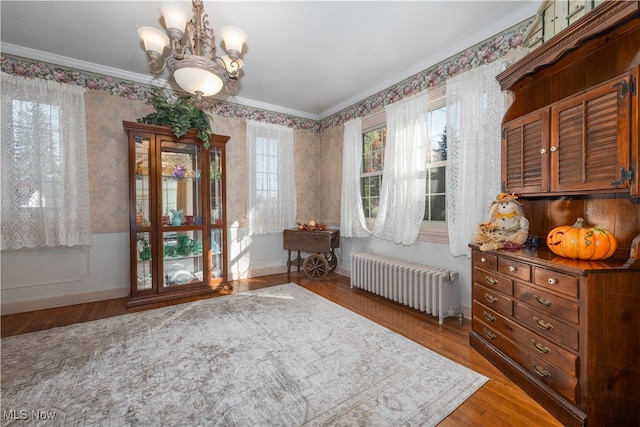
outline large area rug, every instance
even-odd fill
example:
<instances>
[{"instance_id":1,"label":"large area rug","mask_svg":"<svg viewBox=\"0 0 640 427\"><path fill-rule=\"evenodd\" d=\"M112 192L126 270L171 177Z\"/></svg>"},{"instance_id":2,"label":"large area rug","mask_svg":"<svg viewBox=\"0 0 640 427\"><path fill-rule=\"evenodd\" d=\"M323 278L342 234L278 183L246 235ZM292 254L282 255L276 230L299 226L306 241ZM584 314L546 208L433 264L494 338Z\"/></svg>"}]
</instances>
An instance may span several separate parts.
<instances>
[{"instance_id":1,"label":"large area rug","mask_svg":"<svg viewBox=\"0 0 640 427\"><path fill-rule=\"evenodd\" d=\"M404 426L437 424L486 382L486 378L295 284L287 284L274 287L1 339L2 424L43 425L37 418L50 418L46 425L173 426L191 425L260 427L267 426Z\"/></svg>"}]
</instances>

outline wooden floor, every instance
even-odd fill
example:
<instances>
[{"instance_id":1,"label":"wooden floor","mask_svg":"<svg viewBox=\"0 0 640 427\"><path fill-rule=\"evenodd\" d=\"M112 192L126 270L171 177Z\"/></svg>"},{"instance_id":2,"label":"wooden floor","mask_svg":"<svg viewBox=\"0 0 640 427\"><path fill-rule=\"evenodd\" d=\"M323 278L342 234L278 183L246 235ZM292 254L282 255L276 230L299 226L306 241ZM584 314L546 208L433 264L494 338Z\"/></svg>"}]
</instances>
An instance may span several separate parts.
<instances>
[{"instance_id":1,"label":"wooden floor","mask_svg":"<svg viewBox=\"0 0 640 427\"><path fill-rule=\"evenodd\" d=\"M468 345L470 321L465 319L461 327L457 318L446 319L444 325L439 325L436 318L405 307L361 290L351 289L348 278L333 273L323 282L310 281L301 273L293 273L290 280L283 274L267 276L231 282L232 289L213 294L165 303L140 307L126 308L127 299L124 298L10 315L1 316L1 336L5 337L125 314L198 299L223 296L233 292L241 292L290 282L294 282L342 306L359 314L489 378L488 382L444 420L439 426L491 426L513 427L530 426L560 426L562 425Z\"/></svg>"}]
</instances>

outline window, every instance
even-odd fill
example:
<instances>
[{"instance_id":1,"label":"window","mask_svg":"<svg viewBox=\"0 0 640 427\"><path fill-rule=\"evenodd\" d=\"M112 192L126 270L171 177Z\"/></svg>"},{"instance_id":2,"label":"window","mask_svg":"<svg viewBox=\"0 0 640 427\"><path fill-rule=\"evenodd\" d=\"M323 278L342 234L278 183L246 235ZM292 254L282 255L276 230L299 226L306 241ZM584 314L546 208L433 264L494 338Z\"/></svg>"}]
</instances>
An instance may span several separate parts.
<instances>
[{"instance_id":1,"label":"window","mask_svg":"<svg viewBox=\"0 0 640 427\"><path fill-rule=\"evenodd\" d=\"M293 130L287 127L251 121L247 121L247 227L250 235L256 234L279 233L284 229L295 226L296 222L296 191L294 173L293 144Z\"/></svg>"},{"instance_id":2,"label":"window","mask_svg":"<svg viewBox=\"0 0 640 427\"><path fill-rule=\"evenodd\" d=\"M91 236L90 225L87 155L83 88L37 79L29 79L3 74L2 79L2 196L2 249L14 249L39 247L89 245Z\"/></svg>"},{"instance_id":3,"label":"window","mask_svg":"<svg viewBox=\"0 0 640 427\"><path fill-rule=\"evenodd\" d=\"M443 88L430 92L428 124L431 146L427 155L427 178L424 220L421 232L430 232L447 233L446 194L447 139L446 130L446 101ZM363 158L361 176L362 201L366 219L375 219L378 212L379 201L384 161L384 148L386 140L386 128L383 113L379 113L363 120Z\"/></svg>"},{"instance_id":4,"label":"window","mask_svg":"<svg viewBox=\"0 0 640 427\"><path fill-rule=\"evenodd\" d=\"M427 177L425 213L424 217L424 221L446 222L446 190L445 186L446 172L447 149L446 142L446 106L429 111L429 120L428 122L431 145L431 149L427 156Z\"/></svg>"},{"instance_id":5,"label":"window","mask_svg":"<svg viewBox=\"0 0 640 427\"><path fill-rule=\"evenodd\" d=\"M19 177L16 183L17 205L22 208L50 208L63 207L55 205L61 200L56 200L55 195L60 193L61 164L60 159L61 149L60 145L59 120L59 106L14 99L12 103L13 155L11 159L14 165L14 173ZM35 142L39 137L49 141L39 149Z\"/></svg>"},{"instance_id":6,"label":"window","mask_svg":"<svg viewBox=\"0 0 640 427\"><path fill-rule=\"evenodd\" d=\"M259 137L256 140L256 199L257 203L271 211L277 204L279 197L278 156L278 140Z\"/></svg>"},{"instance_id":7,"label":"window","mask_svg":"<svg viewBox=\"0 0 640 427\"><path fill-rule=\"evenodd\" d=\"M363 168L361 176L361 190L364 210L366 218L375 218L378 212L379 200L382 178L384 155L384 149L386 137L386 126L363 133Z\"/></svg>"}]
</instances>

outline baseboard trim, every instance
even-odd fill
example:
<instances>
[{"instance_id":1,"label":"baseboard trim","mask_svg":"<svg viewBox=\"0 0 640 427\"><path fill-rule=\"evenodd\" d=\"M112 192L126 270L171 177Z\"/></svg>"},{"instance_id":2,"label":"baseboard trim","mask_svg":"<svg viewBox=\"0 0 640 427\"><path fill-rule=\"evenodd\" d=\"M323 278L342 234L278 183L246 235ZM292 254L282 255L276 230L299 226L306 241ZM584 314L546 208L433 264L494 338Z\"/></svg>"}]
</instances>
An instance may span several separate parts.
<instances>
[{"instance_id":1,"label":"baseboard trim","mask_svg":"<svg viewBox=\"0 0 640 427\"><path fill-rule=\"evenodd\" d=\"M4 303L0 304L0 313L3 315L15 314L38 310L62 307L72 305L126 297L129 295L129 288L120 288L77 294L72 294L60 296L41 299L23 301L11 303Z\"/></svg>"},{"instance_id":2,"label":"baseboard trim","mask_svg":"<svg viewBox=\"0 0 640 427\"><path fill-rule=\"evenodd\" d=\"M90 293L74 294L42 299L24 301L12 303L4 303L0 304L0 314L5 315L14 314L38 310L62 307L76 304L87 303L111 299L122 298L129 296L129 288L124 289L115 289L91 292ZM229 281L277 274L286 273L286 267L279 266L252 270L243 274L235 273L229 273ZM467 306L461 305L460 309L466 319L471 319L471 308ZM350 270L339 267L335 272L346 277L350 277Z\"/></svg>"}]
</instances>

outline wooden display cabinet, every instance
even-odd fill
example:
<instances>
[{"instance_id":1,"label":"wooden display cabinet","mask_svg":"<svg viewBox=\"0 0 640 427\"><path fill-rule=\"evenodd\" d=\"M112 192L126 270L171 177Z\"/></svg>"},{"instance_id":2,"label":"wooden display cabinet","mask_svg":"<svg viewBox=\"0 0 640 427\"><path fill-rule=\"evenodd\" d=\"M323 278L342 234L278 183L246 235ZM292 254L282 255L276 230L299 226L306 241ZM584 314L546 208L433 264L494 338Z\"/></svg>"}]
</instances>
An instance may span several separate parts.
<instances>
[{"instance_id":1,"label":"wooden display cabinet","mask_svg":"<svg viewBox=\"0 0 640 427\"><path fill-rule=\"evenodd\" d=\"M227 238L225 200L225 145L229 137L218 135L211 136L207 149L194 130L177 140L170 127L151 125L124 121L123 126L128 135L129 153L130 199L130 248L131 288L129 306L150 303L219 290L227 284L227 261L226 256Z\"/></svg>"}]
</instances>

